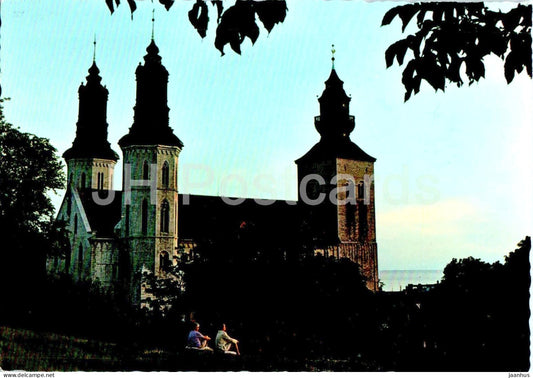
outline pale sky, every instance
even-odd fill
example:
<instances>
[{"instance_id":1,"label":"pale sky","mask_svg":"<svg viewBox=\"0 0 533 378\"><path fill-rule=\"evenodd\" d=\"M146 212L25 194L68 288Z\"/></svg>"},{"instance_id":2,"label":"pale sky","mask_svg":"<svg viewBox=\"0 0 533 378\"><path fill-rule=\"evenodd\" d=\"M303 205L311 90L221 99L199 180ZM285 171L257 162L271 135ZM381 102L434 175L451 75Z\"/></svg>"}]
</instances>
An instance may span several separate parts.
<instances>
[{"instance_id":1,"label":"pale sky","mask_svg":"<svg viewBox=\"0 0 533 378\"><path fill-rule=\"evenodd\" d=\"M442 269L453 258L472 256L491 262L499 260L533 230L533 83L524 72L507 86L499 59L488 58L486 79L469 87L449 86L444 94L424 84L420 93L404 104L400 68L385 69L384 53L387 47L402 36L399 20L386 27L379 27L385 11L400 3L351 1L291 0L286 21L274 27L270 36L264 28L255 46L245 42L240 57L227 48L223 58L213 45L217 11L210 5L211 21L207 36L203 41L188 22L187 13L194 2L178 0L168 13L156 2L155 39L169 74L170 125L185 145L180 157L179 190L184 193L290 199L297 197L296 168L294 162L319 140L312 118L319 114L317 95L321 94L331 69L331 43L336 47L336 69L348 94L352 96L351 111L357 122L351 139L376 159L375 168L377 236L380 269ZM92 62L94 33L98 40L96 58L104 82L110 92L108 106L109 139L117 153L121 151L116 143L132 124L135 95L135 70L150 42L152 2L140 0L132 21L126 1L111 16L103 0L3 0L0 62L3 96L12 98L4 107L7 120L27 131L50 139L61 155L73 142L78 108L77 90ZM115 188L120 189L121 169L115 176Z\"/></svg>"}]
</instances>

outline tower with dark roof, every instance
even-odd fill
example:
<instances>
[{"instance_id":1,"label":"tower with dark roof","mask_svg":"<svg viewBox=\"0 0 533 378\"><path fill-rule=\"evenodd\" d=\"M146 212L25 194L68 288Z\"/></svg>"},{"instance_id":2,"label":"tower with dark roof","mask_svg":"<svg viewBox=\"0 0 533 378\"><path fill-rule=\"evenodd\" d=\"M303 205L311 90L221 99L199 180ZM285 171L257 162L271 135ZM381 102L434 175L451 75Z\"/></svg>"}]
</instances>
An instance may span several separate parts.
<instances>
[{"instance_id":1,"label":"tower with dark roof","mask_svg":"<svg viewBox=\"0 0 533 378\"><path fill-rule=\"evenodd\" d=\"M311 232L317 240L317 252L338 257L346 257L359 264L362 272L367 277L367 286L372 290L378 290L377 248L375 224L374 189L374 163L376 159L369 155L350 139L350 133L355 129L355 118L349 111L350 97L346 95L342 82L333 65L331 73L325 84L325 89L318 100L320 105L320 115L315 117L315 127L321 138L304 156L297 160L299 191L299 202L305 210L312 228Z\"/></svg>"},{"instance_id":2,"label":"tower with dark roof","mask_svg":"<svg viewBox=\"0 0 533 378\"><path fill-rule=\"evenodd\" d=\"M71 147L63 155L68 167L68 184L78 188L90 188L104 190L112 190L112 184L114 167L119 157L116 152L112 150L108 138L107 109L108 91L101 83L100 71L94 61L89 70L89 74L86 78L87 82L79 86L79 109L76 136Z\"/></svg>"},{"instance_id":3,"label":"tower with dark roof","mask_svg":"<svg viewBox=\"0 0 533 378\"><path fill-rule=\"evenodd\" d=\"M183 144L169 126L169 109L167 103L167 95L168 73L162 62L157 45L152 37L144 59L144 64L139 64L136 70L137 90L133 124L126 135L120 139L119 144L123 153L124 171L121 235L125 243L129 257L131 270L130 279L132 302L137 304L142 298L140 276L142 271L149 271L158 276L164 276L166 268L172 264L177 254L178 240L178 197L177 180L178 158Z\"/></svg>"},{"instance_id":4,"label":"tower with dark roof","mask_svg":"<svg viewBox=\"0 0 533 378\"><path fill-rule=\"evenodd\" d=\"M91 192L108 193L112 192L114 167L119 158L116 152L112 150L108 138L107 109L108 91L102 84L99 70L93 57L93 65L88 69L89 74L86 78L86 84L81 84L78 91L79 95L79 108L76 135L71 148L65 151L63 156L67 164L67 174L68 182L65 197L58 213L58 218L67 222L69 233L69 241L71 250L60 265L56 258L54 262L55 269L70 274L77 280L94 279L98 276L96 267L101 268L100 262L95 254L95 248L99 248L102 238L109 237L108 233L104 232L101 224L92 215L104 209L98 206L91 206L96 211L89 211L83 203L92 203ZM107 195L102 196L110 199L105 203L113 203L115 207L117 202ZM112 222L113 218L109 216L105 218Z\"/></svg>"}]
</instances>

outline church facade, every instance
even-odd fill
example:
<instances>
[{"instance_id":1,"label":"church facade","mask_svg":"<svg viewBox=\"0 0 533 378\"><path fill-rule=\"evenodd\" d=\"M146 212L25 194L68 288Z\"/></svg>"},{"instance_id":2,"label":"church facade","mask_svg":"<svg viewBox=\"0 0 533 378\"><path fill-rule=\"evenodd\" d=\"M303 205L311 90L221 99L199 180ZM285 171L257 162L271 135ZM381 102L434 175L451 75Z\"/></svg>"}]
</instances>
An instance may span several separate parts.
<instances>
[{"instance_id":1,"label":"church facade","mask_svg":"<svg viewBox=\"0 0 533 378\"><path fill-rule=\"evenodd\" d=\"M71 148L63 154L67 167L67 189L57 217L67 224L71 251L62 259L56 257L48 261L49 273L67 273L77 280L97 281L102 288L111 290L118 285L127 286L132 304L138 304L142 300L141 273L147 271L163 277L167 267L193 258L198 240L249 224L262 231L280 247L306 224L306 229L313 237L313 253L349 259L359 264L369 289L378 291L378 274L374 198L374 159L349 139L355 125L354 117L349 114L349 99L334 68L319 99L320 115L315 118L315 126L321 137L320 141L297 161L299 196L297 204L274 200L267 206L254 199L242 199L239 205L229 205L222 197L178 194L179 157L184 145L169 126L169 109L167 103L168 74L153 38L142 63L136 69L137 90L133 124L118 143L122 151L123 177L123 191L113 190L113 173L120 156L111 148L107 135L108 126L106 114L108 91L102 84L99 70L94 60L85 82L79 89L79 113L75 138Z\"/></svg>"}]
</instances>

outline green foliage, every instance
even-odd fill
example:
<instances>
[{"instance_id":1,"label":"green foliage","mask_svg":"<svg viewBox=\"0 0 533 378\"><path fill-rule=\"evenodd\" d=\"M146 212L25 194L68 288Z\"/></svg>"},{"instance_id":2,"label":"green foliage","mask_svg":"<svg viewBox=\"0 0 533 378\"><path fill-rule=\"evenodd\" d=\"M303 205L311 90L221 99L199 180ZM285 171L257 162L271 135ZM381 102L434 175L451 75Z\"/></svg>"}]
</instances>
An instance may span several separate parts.
<instances>
[{"instance_id":1,"label":"green foliage","mask_svg":"<svg viewBox=\"0 0 533 378\"><path fill-rule=\"evenodd\" d=\"M167 267L163 275L157 276L152 271L146 271L142 272L142 285L146 287L146 291L150 296L141 303L152 315L156 314L162 316L166 316L170 313L175 312L178 308L171 308L180 302L185 291L185 287L184 273L181 264Z\"/></svg>"},{"instance_id":2,"label":"green foliage","mask_svg":"<svg viewBox=\"0 0 533 378\"><path fill-rule=\"evenodd\" d=\"M385 57L387 68L393 64L395 58L399 66L403 66L407 50L411 50L412 57L405 66L402 77L402 82L406 90L405 101L418 92L423 79L436 90L445 91L446 81L454 83L459 87L463 85L462 71L464 68L469 85L485 77L484 57L493 54L504 60L504 75L509 84L517 73L521 73L525 67L529 76L532 77L531 46L531 18L532 6L520 4L506 13L489 10L483 3L429 2L411 4L394 7L386 13L382 21L382 25L389 25L397 16L402 22L402 33L416 15L416 26L419 30L392 44L385 52Z\"/></svg>"},{"instance_id":3,"label":"green foliage","mask_svg":"<svg viewBox=\"0 0 533 378\"><path fill-rule=\"evenodd\" d=\"M531 246L530 237L526 237L515 251L506 256L504 265L498 262L490 264L471 257L459 260L453 259L444 270L444 277L442 282L426 303L427 310L426 325L428 332L438 345L439 353L445 356L442 360L443 364L454 370L525 371L529 369L529 291L530 281L529 270L530 266L529 257Z\"/></svg>"},{"instance_id":4,"label":"green foliage","mask_svg":"<svg viewBox=\"0 0 533 378\"><path fill-rule=\"evenodd\" d=\"M194 311L204 330L215 334L217 323L226 322L235 330L236 336L249 354L258 354L269 358L278 355L299 359L328 356L346 356L362 350L365 342L369 342L374 328L365 307L371 299L371 294L367 289L356 264L345 259L338 261L321 257L310 257L300 260L288 260L262 258L247 260L242 259L231 262L213 261L194 262L185 268L187 287L183 303L190 311ZM334 329L342 330L335 333Z\"/></svg>"},{"instance_id":5,"label":"green foliage","mask_svg":"<svg viewBox=\"0 0 533 378\"><path fill-rule=\"evenodd\" d=\"M0 249L0 265L3 270L0 276L0 287L6 291L6 295L17 297L18 290L29 289L44 273L46 255L62 249L65 239L55 238L64 233L62 227L53 221L54 209L48 194L63 187L64 179L61 162L49 140L21 131L6 121L3 114L2 100L0 104L0 231L4 247ZM22 269L26 278L13 288L15 282L19 282ZM3 285L10 282L9 286Z\"/></svg>"},{"instance_id":6,"label":"green foliage","mask_svg":"<svg viewBox=\"0 0 533 378\"><path fill-rule=\"evenodd\" d=\"M224 10L224 2L220 0L211 0L212 5L216 7L218 26L216 32L215 46L224 56L224 47L228 44L236 53L241 54L240 47L245 38L249 38L254 44L259 35L259 28L256 21L256 15L269 33L272 30L275 24L283 22L285 19L287 11L286 1L282 0L260 0L256 1L248 0L236 0L235 4ZM206 35L209 21L209 8L206 0L197 0L188 13L188 17L191 24L203 39ZM104 0L112 13L116 7L120 5L120 0ZM169 10L176 0L158 0L167 10ZM141 0L126 0L132 13L136 10L137 6L136 2Z\"/></svg>"},{"instance_id":7,"label":"green foliage","mask_svg":"<svg viewBox=\"0 0 533 378\"><path fill-rule=\"evenodd\" d=\"M62 172L62 165L56 153L56 149L51 145L48 139L38 137L31 134L22 132L6 121L3 114L3 109L0 103L0 225L14 231L29 233L44 233L48 226L54 210L47 191L61 189L64 185L64 176Z\"/></svg>"}]
</instances>

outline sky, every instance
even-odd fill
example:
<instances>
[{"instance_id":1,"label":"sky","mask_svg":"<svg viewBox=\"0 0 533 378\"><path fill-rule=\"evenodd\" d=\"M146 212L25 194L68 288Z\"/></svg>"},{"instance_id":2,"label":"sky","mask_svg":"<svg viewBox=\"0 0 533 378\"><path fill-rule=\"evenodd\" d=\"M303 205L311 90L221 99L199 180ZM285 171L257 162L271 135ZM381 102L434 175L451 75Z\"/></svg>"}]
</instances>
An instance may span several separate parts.
<instances>
[{"instance_id":1,"label":"sky","mask_svg":"<svg viewBox=\"0 0 533 378\"><path fill-rule=\"evenodd\" d=\"M78 106L77 90L92 63L94 34L97 38L96 61L109 94L108 110L109 140L116 152L120 152L117 142L132 124L135 98L135 70L151 38L151 13L155 7L155 39L169 74L170 125L185 145L180 157L179 192L187 193L296 200L297 194L295 161L320 140L312 119L320 113L317 100L331 71L331 45L335 43L335 68L352 98L350 109L357 123L351 139L377 160L375 164L376 214L379 270L442 269L451 259L472 256L488 262L499 261L533 230L533 89L531 79L523 72L508 86L505 82L502 63L494 56L486 60L487 78L470 86L449 85L443 94L423 83L421 92L405 103L400 67L386 69L384 53L389 45L402 37L399 20L380 28L383 14L399 2L289 0L286 20L268 33L263 27L255 45L245 41L240 57L227 47L224 57L213 45L216 26L216 9L212 7L207 37L202 40L186 18L193 1L177 1L168 13L158 2L140 1L132 20L126 1L111 16L103 0L3 0L0 59L2 96L12 98L5 106L6 120L26 131L48 138L61 155L74 140ZM114 187L120 189L121 171L119 161ZM509 4L492 2L492 8L508 9ZM58 206L61 193L53 198Z\"/></svg>"}]
</instances>

